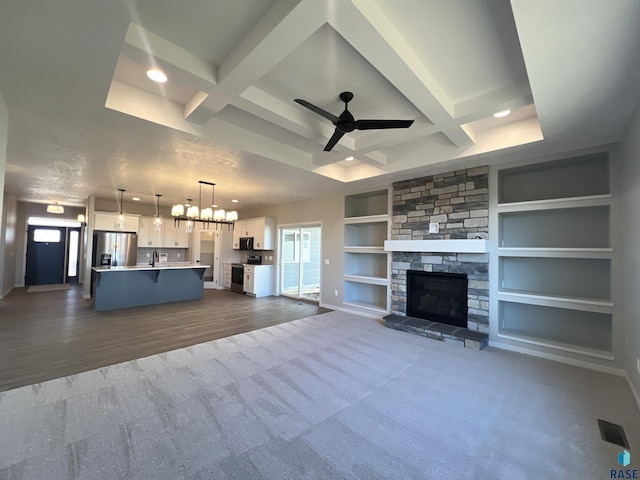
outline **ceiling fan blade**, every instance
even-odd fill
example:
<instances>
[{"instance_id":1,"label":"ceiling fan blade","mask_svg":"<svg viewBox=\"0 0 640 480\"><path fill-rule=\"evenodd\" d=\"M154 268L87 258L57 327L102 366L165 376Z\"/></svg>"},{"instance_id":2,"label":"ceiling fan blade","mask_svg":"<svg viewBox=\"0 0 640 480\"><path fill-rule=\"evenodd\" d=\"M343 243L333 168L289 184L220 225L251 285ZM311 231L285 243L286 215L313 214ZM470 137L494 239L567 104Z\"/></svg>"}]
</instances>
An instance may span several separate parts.
<instances>
[{"instance_id":1,"label":"ceiling fan blade","mask_svg":"<svg viewBox=\"0 0 640 480\"><path fill-rule=\"evenodd\" d=\"M294 99L294 101L329 120L335 124L339 120L338 117L302 99Z\"/></svg>"},{"instance_id":2,"label":"ceiling fan blade","mask_svg":"<svg viewBox=\"0 0 640 480\"><path fill-rule=\"evenodd\" d=\"M327 144L324 149L324 151L331 151L333 147L337 144L344 134L344 132L340 132L337 128Z\"/></svg>"},{"instance_id":3,"label":"ceiling fan blade","mask_svg":"<svg viewBox=\"0 0 640 480\"><path fill-rule=\"evenodd\" d=\"M360 130L381 129L404 128L408 128L413 124L414 120L356 120L355 123L355 128Z\"/></svg>"}]
</instances>

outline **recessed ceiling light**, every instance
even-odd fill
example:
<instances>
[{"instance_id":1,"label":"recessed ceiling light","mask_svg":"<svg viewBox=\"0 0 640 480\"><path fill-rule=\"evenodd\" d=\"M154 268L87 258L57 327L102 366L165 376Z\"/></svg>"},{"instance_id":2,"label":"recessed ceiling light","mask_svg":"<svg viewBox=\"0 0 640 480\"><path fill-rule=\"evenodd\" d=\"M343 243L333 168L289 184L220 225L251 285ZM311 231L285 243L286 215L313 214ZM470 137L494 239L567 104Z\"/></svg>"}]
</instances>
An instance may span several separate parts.
<instances>
[{"instance_id":1,"label":"recessed ceiling light","mask_svg":"<svg viewBox=\"0 0 640 480\"><path fill-rule=\"evenodd\" d=\"M138 197L132 197L132 200L135 201L140 201L140 198Z\"/></svg>"},{"instance_id":2,"label":"recessed ceiling light","mask_svg":"<svg viewBox=\"0 0 640 480\"><path fill-rule=\"evenodd\" d=\"M167 81L167 77L165 73L161 70L156 68L155 68L148 70L146 73L148 77L149 78L154 81L158 83L164 83Z\"/></svg>"},{"instance_id":3,"label":"recessed ceiling light","mask_svg":"<svg viewBox=\"0 0 640 480\"><path fill-rule=\"evenodd\" d=\"M233 198L232 203L239 203L239 200L235 199L234 200Z\"/></svg>"},{"instance_id":4,"label":"recessed ceiling light","mask_svg":"<svg viewBox=\"0 0 640 480\"><path fill-rule=\"evenodd\" d=\"M511 110L504 110L493 114L494 117L496 118L500 118L505 117L511 113Z\"/></svg>"},{"instance_id":5,"label":"recessed ceiling light","mask_svg":"<svg viewBox=\"0 0 640 480\"><path fill-rule=\"evenodd\" d=\"M346 161L350 161L354 160L354 157L352 156L348 156L350 157L346 157L345 160Z\"/></svg>"}]
</instances>

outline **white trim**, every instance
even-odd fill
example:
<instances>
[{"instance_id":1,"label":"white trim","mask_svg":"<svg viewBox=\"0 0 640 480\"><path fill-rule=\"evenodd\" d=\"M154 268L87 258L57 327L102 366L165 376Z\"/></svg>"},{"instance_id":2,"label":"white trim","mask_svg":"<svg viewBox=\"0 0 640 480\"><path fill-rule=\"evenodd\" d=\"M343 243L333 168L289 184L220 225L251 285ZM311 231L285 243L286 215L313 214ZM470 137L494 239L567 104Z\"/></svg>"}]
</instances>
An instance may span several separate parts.
<instances>
[{"instance_id":1,"label":"white trim","mask_svg":"<svg viewBox=\"0 0 640 480\"><path fill-rule=\"evenodd\" d=\"M625 377L627 373L622 369L593 363L568 357L553 354L507 344L489 339L489 346L508 351L519 353L550 360L565 364L581 367L593 370Z\"/></svg>"},{"instance_id":2,"label":"white trim","mask_svg":"<svg viewBox=\"0 0 640 480\"><path fill-rule=\"evenodd\" d=\"M455 239L451 240L386 240L384 243L384 250L394 252L423 252L438 253L442 252L447 253L488 253L488 240L484 239Z\"/></svg>"},{"instance_id":3,"label":"white trim","mask_svg":"<svg viewBox=\"0 0 640 480\"><path fill-rule=\"evenodd\" d=\"M499 203L496 205L500 213L512 212L545 210L554 209L599 206L603 206L610 205L613 196L610 192L609 194L604 194L574 197L565 197L549 199L506 203Z\"/></svg>"},{"instance_id":4,"label":"white trim","mask_svg":"<svg viewBox=\"0 0 640 480\"><path fill-rule=\"evenodd\" d=\"M387 214L381 214L377 215L373 215L354 217L344 217L344 223L347 224L375 223L382 223L387 222L391 217Z\"/></svg>"}]
</instances>

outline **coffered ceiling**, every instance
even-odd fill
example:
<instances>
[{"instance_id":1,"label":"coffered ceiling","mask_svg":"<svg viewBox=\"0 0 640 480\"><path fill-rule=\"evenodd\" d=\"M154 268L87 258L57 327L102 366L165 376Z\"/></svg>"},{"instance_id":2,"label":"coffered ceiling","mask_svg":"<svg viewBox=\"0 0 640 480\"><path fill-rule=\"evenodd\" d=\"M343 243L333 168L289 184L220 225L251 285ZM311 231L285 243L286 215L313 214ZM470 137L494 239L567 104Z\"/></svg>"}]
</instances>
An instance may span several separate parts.
<instances>
[{"instance_id":1,"label":"coffered ceiling","mask_svg":"<svg viewBox=\"0 0 640 480\"><path fill-rule=\"evenodd\" d=\"M216 202L228 208L232 198L240 199L240 208L363 189L431 172L505 160L516 151L533 155L619 141L639 98L640 1L626 0L560 2L552 0L153 0L105 2L101 0L0 0L0 91L9 107L9 134L5 189L25 200L83 204L89 195L112 198L119 187L150 202L156 192L172 203L196 196L198 179L216 182ZM411 128L347 132L330 153L322 150L335 129L331 122L292 101L300 97L337 116L345 109L338 96L343 90L355 93L348 107L356 119L414 119ZM169 80L162 85L145 77L150 67L162 68ZM508 117L494 119L493 112L511 109Z\"/></svg>"}]
</instances>

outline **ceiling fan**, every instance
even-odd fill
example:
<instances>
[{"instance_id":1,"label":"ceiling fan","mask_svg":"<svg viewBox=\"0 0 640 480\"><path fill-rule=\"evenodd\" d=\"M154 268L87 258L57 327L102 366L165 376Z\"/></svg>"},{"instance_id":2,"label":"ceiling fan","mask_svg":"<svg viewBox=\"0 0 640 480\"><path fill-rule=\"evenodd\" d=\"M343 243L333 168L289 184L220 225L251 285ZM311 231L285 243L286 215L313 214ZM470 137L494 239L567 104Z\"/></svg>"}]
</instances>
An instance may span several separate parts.
<instances>
[{"instance_id":1,"label":"ceiling fan","mask_svg":"<svg viewBox=\"0 0 640 480\"><path fill-rule=\"evenodd\" d=\"M352 100L354 96L352 92L343 92L338 96L345 104L345 109L338 117L302 99L294 99L294 101L329 120L336 126L335 131L325 147L323 151L331 151L343 135L357 129L358 130L386 129L397 128L409 128L412 124L414 120L381 120L377 119L355 120L353 116L348 109L348 103Z\"/></svg>"}]
</instances>

